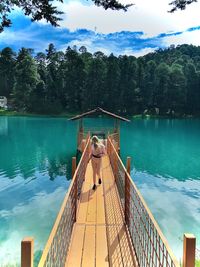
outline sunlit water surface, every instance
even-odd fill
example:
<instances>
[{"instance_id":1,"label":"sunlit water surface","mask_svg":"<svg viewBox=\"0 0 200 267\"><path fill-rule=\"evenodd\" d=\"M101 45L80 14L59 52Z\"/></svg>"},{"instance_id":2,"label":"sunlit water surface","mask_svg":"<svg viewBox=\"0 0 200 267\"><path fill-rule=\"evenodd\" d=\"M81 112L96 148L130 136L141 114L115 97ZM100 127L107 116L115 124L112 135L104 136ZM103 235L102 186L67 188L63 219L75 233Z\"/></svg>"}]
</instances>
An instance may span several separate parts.
<instances>
[{"instance_id":1,"label":"sunlit water surface","mask_svg":"<svg viewBox=\"0 0 200 267\"><path fill-rule=\"evenodd\" d=\"M77 126L76 122L70 122L63 118L19 117L0 117L0 266L20 263L20 241L25 236L34 236L36 257L44 247L65 194L69 186L71 175L71 157L75 155L76 149L76 136ZM134 181L140 190L178 259L182 256L182 237L184 232L190 232L196 234L198 246L200 246L200 137L200 120L180 120L152 119L150 120L135 120L130 123L121 123L121 154L124 162L127 156L132 156L132 169L131 174ZM87 126L100 124L107 126L112 125L112 121L108 119L86 119Z\"/></svg>"}]
</instances>

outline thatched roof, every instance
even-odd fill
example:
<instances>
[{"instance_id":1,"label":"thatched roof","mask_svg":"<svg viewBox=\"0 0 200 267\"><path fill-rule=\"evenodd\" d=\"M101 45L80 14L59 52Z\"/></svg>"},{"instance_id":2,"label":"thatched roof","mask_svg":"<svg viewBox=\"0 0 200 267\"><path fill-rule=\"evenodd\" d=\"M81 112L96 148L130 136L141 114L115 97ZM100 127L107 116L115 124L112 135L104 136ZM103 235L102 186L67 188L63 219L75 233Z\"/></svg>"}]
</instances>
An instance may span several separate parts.
<instances>
[{"instance_id":1,"label":"thatched roof","mask_svg":"<svg viewBox=\"0 0 200 267\"><path fill-rule=\"evenodd\" d=\"M80 119L84 117L86 117L90 115L97 114L104 114L116 119L118 119L124 121L129 122L131 121L125 118L115 114L107 111L99 107L97 108L84 113L71 118L68 120L76 120Z\"/></svg>"}]
</instances>

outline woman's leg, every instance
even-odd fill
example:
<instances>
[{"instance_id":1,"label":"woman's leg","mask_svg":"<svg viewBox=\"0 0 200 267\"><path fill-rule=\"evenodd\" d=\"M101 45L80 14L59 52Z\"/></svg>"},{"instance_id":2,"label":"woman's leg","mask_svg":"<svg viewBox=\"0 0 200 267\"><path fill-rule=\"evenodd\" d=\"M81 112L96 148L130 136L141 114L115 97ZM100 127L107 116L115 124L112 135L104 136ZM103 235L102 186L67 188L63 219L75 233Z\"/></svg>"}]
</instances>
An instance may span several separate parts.
<instances>
[{"instance_id":1,"label":"woman's leg","mask_svg":"<svg viewBox=\"0 0 200 267\"><path fill-rule=\"evenodd\" d=\"M101 159L98 159L97 166L97 175L99 179L99 184L101 184L101 177L100 173L101 167Z\"/></svg>"},{"instance_id":2,"label":"woman's leg","mask_svg":"<svg viewBox=\"0 0 200 267\"><path fill-rule=\"evenodd\" d=\"M93 171L93 182L95 185L96 181L97 167L97 162L96 164L95 159L93 159L91 160Z\"/></svg>"}]
</instances>

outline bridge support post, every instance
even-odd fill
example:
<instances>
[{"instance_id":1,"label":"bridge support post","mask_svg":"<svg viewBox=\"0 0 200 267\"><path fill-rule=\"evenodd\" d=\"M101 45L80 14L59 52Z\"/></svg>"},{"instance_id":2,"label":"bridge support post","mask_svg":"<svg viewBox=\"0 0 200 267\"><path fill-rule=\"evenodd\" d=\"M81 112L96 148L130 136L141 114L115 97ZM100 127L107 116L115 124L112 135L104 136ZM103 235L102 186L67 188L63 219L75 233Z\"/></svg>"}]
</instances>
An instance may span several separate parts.
<instances>
[{"instance_id":1,"label":"bridge support post","mask_svg":"<svg viewBox=\"0 0 200 267\"><path fill-rule=\"evenodd\" d=\"M34 251L34 242L33 238L29 237L25 238L24 238L21 243L21 267L33 267Z\"/></svg>"},{"instance_id":2,"label":"bridge support post","mask_svg":"<svg viewBox=\"0 0 200 267\"><path fill-rule=\"evenodd\" d=\"M130 174L131 164L131 158L129 157L127 157L126 166L127 174L126 172L125 175L125 220L128 226L129 226L130 220L130 181L128 176L127 173L129 174Z\"/></svg>"},{"instance_id":3,"label":"bridge support post","mask_svg":"<svg viewBox=\"0 0 200 267\"><path fill-rule=\"evenodd\" d=\"M76 170L77 165L76 167L77 164L76 161L76 157L72 157L72 179Z\"/></svg>"},{"instance_id":4,"label":"bridge support post","mask_svg":"<svg viewBox=\"0 0 200 267\"><path fill-rule=\"evenodd\" d=\"M195 259L196 241L196 237L192 234L184 234L183 247L183 267L195 267Z\"/></svg>"}]
</instances>

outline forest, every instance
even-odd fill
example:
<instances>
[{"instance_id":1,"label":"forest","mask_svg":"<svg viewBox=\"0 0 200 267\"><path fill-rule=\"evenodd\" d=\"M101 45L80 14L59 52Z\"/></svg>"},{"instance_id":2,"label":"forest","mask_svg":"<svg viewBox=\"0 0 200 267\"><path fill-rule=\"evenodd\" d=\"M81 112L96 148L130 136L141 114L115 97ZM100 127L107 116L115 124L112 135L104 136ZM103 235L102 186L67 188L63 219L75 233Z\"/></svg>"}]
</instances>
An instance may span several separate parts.
<instances>
[{"instance_id":1,"label":"forest","mask_svg":"<svg viewBox=\"0 0 200 267\"><path fill-rule=\"evenodd\" d=\"M75 113L88 110L99 106L108 110L122 114L132 115L137 114L153 114L177 116L190 115L200 116L200 48L192 45L180 45L176 47L173 45L165 49L160 49L154 52L141 57L128 56L124 55L116 56L112 54L108 56L100 51L91 54L84 46L77 48L76 46L67 48L65 52L57 50L53 44L49 44L45 52L35 53L32 49L26 48L21 48L17 53L10 48L6 47L0 51L0 95L8 97L8 105L9 109L21 112L44 114L50 114Z\"/></svg>"}]
</instances>

